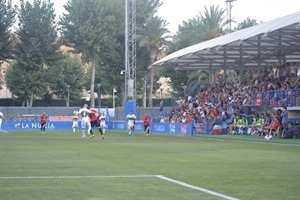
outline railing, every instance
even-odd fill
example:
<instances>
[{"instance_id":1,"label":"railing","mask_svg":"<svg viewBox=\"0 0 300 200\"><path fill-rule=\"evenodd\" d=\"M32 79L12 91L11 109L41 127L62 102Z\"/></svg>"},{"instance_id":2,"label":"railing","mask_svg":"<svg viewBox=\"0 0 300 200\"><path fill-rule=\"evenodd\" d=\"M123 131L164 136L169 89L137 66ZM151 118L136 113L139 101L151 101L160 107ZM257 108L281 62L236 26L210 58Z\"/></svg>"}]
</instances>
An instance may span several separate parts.
<instances>
[{"instance_id":1,"label":"railing","mask_svg":"<svg viewBox=\"0 0 300 200\"><path fill-rule=\"evenodd\" d=\"M292 89L290 90L280 90L261 92L257 93L253 93L252 98L252 104L255 105L267 105L273 107L279 107L283 106L292 107L300 106L300 89Z\"/></svg>"}]
</instances>

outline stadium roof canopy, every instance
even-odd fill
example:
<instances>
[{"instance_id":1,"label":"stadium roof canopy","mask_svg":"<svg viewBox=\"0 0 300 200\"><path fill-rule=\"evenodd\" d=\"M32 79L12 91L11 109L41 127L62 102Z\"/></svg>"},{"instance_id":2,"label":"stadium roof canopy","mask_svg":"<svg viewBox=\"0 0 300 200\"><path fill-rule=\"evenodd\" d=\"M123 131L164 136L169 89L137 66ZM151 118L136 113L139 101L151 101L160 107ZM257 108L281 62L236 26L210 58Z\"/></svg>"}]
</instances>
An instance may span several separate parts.
<instances>
[{"instance_id":1,"label":"stadium roof canopy","mask_svg":"<svg viewBox=\"0 0 300 200\"><path fill-rule=\"evenodd\" d=\"M281 62L300 62L300 12L296 12L296 13L276 19L248 28L244 29L188 47L175 52L154 63L152 66L171 65L180 70L207 69L221 69L254 68L264 66L273 66Z\"/></svg>"}]
</instances>

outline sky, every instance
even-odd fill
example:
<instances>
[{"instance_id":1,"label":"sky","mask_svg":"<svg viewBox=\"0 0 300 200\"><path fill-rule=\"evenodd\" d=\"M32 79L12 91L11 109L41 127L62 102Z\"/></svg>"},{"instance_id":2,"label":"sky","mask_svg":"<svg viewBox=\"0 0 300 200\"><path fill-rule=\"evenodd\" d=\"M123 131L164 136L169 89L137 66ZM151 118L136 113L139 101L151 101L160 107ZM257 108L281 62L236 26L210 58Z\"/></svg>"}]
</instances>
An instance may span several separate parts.
<instances>
[{"instance_id":1,"label":"sky","mask_svg":"<svg viewBox=\"0 0 300 200\"><path fill-rule=\"evenodd\" d=\"M265 22L300 11L300 0L233 0L233 6L231 12L232 17L236 22L240 23L248 17L251 19L256 19L258 23L261 21ZM191 18L193 18L200 13L203 13L204 7L205 5L208 9L212 5L218 6L221 8L226 9L226 0L160 0L163 4L160 8L157 14L159 16L163 19L166 20L169 25L167 27L173 35L176 33L178 26L182 21L186 21ZM68 0L50 0L54 3L54 7L57 13L57 16L61 15L64 11L63 5L65 5ZM19 0L11 0L15 4L19 4ZM232 28L236 26L235 24L232 24ZM28 0L31 2L33 0ZM225 15L226 18L226 12Z\"/></svg>"},{"instance_id":2,"label":"sky","mask_svg":"<svg viewBox=\"0 0 300 200\"><path fill-rule=\"evenodd\" d=\"M300 11L300 0L234 0L232 4L231 15L234 20L239 23L246 19L248 17L251 19L256 19L258 23L261 21L265 22ZM163 4L159 10L158 15L165 19L169 24L168 28L172 33L176 33L178 25L182 23L183 20L186 21L191 18L193 18L200 13L203 13L205 5L208 9L212 5L219 6L219 8L226 9L226 4L225 0L162 0ZM232 28L236 26L235 24L232 24ZM226 11L225 16L226 18Z\"/></svg>"}]
</instances>

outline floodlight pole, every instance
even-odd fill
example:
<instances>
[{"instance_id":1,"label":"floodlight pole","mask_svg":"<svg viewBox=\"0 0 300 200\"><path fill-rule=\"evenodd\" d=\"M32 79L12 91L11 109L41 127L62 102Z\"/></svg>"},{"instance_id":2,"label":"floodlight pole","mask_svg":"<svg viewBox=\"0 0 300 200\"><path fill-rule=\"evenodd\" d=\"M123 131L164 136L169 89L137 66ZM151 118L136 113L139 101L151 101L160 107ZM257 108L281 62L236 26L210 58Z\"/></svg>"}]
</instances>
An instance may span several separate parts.
<instances>
[{"instance_id":1,"label":"floodlight pole","mask_svg":"<svg viewBox=\"0 0 300 200\"><path fill-rule=\"evenodd\" d=\"M125 101L136 101L136 5L135 0L125 0Z\"/></svg>"},{"instance_id":2,"label":"floodlight pole","mask_svg":"<svg viewBox=\"0 0 300 200\"><path fill-rule=\"evenodd\" d=\"M227 9L226 7L227 22L227 33L228 35L231 31L231 19L232 21L231 14L231 10L233 6L233 1L236 1L234 0L226 0L225 3L226 1L226 5Z\"/></svg>"}]
</instances>

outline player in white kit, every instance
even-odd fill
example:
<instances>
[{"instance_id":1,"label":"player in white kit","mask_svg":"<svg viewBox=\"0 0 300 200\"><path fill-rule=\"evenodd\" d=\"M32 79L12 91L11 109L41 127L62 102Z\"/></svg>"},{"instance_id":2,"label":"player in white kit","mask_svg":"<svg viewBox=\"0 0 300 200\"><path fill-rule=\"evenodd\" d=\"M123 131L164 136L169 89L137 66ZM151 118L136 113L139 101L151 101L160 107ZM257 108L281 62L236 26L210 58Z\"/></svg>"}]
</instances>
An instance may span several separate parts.
<instances>
[{"instance_id":1,"label":"player in white kit","mask_svg":"<svg viewBox=\"0 0 300 200\"><path fill-rule=\"evenodd\" d=\"M100 118L101 122L100 120L100 128L102 129L103 133L104 134L105 134L106 124L106 117L105 112L102 112Z\"/></svg>"},{"instance_id":2,"label":"player in white kit","mask_svg":"<svg viewBox=\"0 0 300 200\"><path fill-rule=\"evenodd\" d=\"M0 131L2 127L2 121L5 120L4 115L0 110Z\"/></svg>"},{"instance_id":3,"label":"player in white kit","mask_svg":"<svg viewBox=\"0 0 300 200\"><path fill-rule=\"evenodd\" d=\"M76 109L73 113L72 123L73 121L72 125L73 133L75 133L77 129L78 133L79 132L78 121L78 113L79 113Z\"/></svg>"},{"instance_id":4,"label":"player in white kit","mask_svg":"<svg viewBox=\"0 0 300 200\"><path fill-rule=\"evenodd\" d=\"M82 134L82 138L86 137L85 131L87 126L87 130L89 134L91 127L90 119L88 115L88 114L92 112L88 109L88 104L84 104L83 109L82 107L79 111L79 115L81 116L81 120Z\"/></svg>"},{"instance_id":5,"label":"player in white kit","mask_svg":"<svg viewBox=\"0 0 300 200\"><path fill-rule=\"evenodd\" d=\"M130 136L133 130L135 119L136 121L136 117L132 112L132 110L126 117L128 127L129 133L128 131L128 136Z\"/></svg>"}]
</instances>

